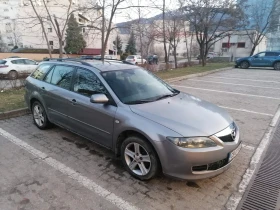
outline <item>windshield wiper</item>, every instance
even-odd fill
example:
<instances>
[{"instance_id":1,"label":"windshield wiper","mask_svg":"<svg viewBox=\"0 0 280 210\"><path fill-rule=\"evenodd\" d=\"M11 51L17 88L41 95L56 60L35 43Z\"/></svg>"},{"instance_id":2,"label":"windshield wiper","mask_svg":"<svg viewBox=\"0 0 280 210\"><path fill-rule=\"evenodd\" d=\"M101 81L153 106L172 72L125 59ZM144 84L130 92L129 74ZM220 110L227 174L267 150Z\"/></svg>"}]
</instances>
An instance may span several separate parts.
<instances>
[{"instance_id":1,"label":"windshield wiper","mask_svg":"<svg viewBox=\"0 0 280 210\"><path fill-rule=\"evenodd\" d=\"M172 97L179 94L179 92L174 92L176 93L163 95L155 99L156 100L154 101L159 100L166 98Z\"/></svg>"},{"instance_id":2,"label":"windshield wiper","mask_svg":"<svg viewBox=\"0 0 280 210\"><path fill-rule=\"evenodd\" d=\"M134 100L136 101L131 101L124 103L127 104L131 105L135 104L139 104L148 103L153 101L155 100Z\"/></svg>"}]
</instances>

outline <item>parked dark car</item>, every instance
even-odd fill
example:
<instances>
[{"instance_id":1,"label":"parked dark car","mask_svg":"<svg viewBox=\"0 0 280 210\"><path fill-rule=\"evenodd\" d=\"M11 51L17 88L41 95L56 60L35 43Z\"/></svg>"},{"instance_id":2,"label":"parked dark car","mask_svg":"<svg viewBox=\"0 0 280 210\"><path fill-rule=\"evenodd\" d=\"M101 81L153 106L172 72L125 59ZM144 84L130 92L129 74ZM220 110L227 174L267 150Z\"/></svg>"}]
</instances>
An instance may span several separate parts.
<instances>
[{"instance_id":1,"label":"parked dark car","mask_svg":"<svg viewBox=\"0 0 280 210\"><path fill-rule=\"evenodd\" d=\"M158 56L156 55L150 55L150 57L149 55L147 59L149 64L158 64Z\"/></svg>"},{"instance_id":2,"label":"parked dark car","mask_svg":"<svg viewBox=\"0 0 280 210\"><path fill-rule=\"evenodd\" d=\"M245 69L249 68L250 67L271 67L275 69L276 70L280 70L280 51L267 51L265 52L261 52L255 55L248 57L241 58L237 59L235 63L235 67L239 67Z\"/></svg>"},{"instance_id":3,"label":"parked dark car","mask_svg":"<svg viewBox=\"0 0 280 210\"><path fill-rule=\"evenodd\" d=\"M46 129L52 123L56 124L108 148L120 156L127 171L136 178L146 180L153 178L160 170L167 175L187 180L201 179L215 176L228 169L241 148L239 129L230 116L225 110L215 105L173 88L150 72L135 65L129 65L115 62L62 60L42 62L32 75L27 78L25 100L32 113L35 125L40 129Z\"/></svg>"}]
</instances>

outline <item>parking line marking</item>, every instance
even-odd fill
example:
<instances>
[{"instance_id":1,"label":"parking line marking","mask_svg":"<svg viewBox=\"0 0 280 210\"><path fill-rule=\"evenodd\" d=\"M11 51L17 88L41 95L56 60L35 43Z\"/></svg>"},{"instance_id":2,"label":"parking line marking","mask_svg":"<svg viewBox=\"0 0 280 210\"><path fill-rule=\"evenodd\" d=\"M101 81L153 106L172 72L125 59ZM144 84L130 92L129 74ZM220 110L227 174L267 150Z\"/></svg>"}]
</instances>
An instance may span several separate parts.
<instances>
[{"instance_id":1,"label":"parking line marking","mask_svg":"<svg viewBox=\"0 0 280 210\"><path fill-rule=\"evenodd\" d=\"M278 83L279 85L280 81L273 81L261 80L247 79L242 78L230 77L218 77L212 76L208 76L206 77L215 78L227 79L234 80L245 80L252 81L261 82L274 83Z\"/></svg>"},{"instance_id":2,"label":"parking line marking","mask_svg":"<svg viewBox=\"0 0 280 210\"><path fill-rule=\"evenodd\" d=\"M226 109L238 111L250 113L255 114L267 116L275 116L272 114L264 113L252 111L244 109L240 109L234 108L223 106L218 106L225 109Z\"/></svg>"},{"instance_id":3,"label":"parking line marking","mask_svg":"<svg viewBox=\"0 0 280 210\"><path fill-rule=\"evenodd\" d=\"M0 128L0 134L1 136L25 150L41 160L46 163L53 168L59 171L70 178L76 181L83 186L106 200L110 202L120 209L125 210L138 210L138 208L134 206L115 194L107 190L88 178L84 176L60 162L40 151L31 146L22 140L16 137L11 134Z\"/></svg>"},{"instance_id":4,"label":"parking line marking","mask_svg":"<svg viewBox=\"0 0 280 210\"><path fill-rule=\"evenodd\" d=\"M236 210L238 206L238 205L242 198L248 185L250 182L257 167L257 166L261 159L261 157L267 146L269 145L273 131L273 130L277 123L280 117L280 106L279 106L276 113L273 118L270 124L259 145L256 149L254 155L252 156L250 164L245 173L239 185L238 190L238 191L232 194L226 204L226 209L231 210Z\"/></svg>"},{"instance_id":5,"label":"parking line marking","mask_svg":"<svg viewBox=\"0 0 280 210\"><path fill-rule=\"evenodd\" d=\"M199 81L209 83L215 83L220 84L233 85L240 86L253 87L260 88L275 89L280 90L280 88L268 87L257 86L251 85L242 84L230 83L221 82L209 81L203 80L193 79L189 79L187 80L194 81Z\"/></svg>"},{"instance_id":6,"label":"parking line marking","mask_svg":"<svg viewBox=\"0 0 280 210\"><path fill-rule=\"evenodd\" d=\"M255 149L255 147L253 146L248 145L244 143L242 143L242 148L254 151Z\"/></svg>"},{"instance_id":7,"label":"parking line marking","mask_svg":"<svg viewBox=\"0 0 280 210\"><path fill-rule=\"evenodd\" d=\"M210 89L198 88L188 86L172 85L173 86L184 88L190 89L194 89L207 91L214 92L224 93L231 94L246 96L251 97L255 97L264 98L276 100L280 100L280 98L272 97L257 95L250 94L246 94L234 92L223 91Z\"/></svg>"}]
</instances>

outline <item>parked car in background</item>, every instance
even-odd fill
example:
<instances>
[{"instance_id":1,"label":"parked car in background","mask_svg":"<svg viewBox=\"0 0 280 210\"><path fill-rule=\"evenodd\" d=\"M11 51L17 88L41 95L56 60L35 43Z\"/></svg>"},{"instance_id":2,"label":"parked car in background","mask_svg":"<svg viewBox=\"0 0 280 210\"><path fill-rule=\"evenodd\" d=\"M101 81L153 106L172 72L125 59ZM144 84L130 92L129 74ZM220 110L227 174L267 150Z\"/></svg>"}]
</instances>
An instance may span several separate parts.
<instances>
[{"instance_id":1,"label":"parked car in background","mask_svg":"<svg viewBox=\"0 0 280 210\"><path fill-rule=\"evenodd\" d=\"M142 180L154 178L161 169L164 174L182 179L192 180L213 177L228 169L241 148L241 141L239 137L239 129L230 116L225 110L215 105L173 88L150 72L135 65L130 65L112 62L82 61L67 60L42 62L31 76L27 77L25 100L32 113L35 125L40 129L46 129L52 123L56 124L106 147L114 151L116 155L121 157L124 166L131 175Z\"/></svg>"},{"instance_id":2,"label":"parked car in background","mask_svg":"<svg viewBox=\"0 0 280 210\"><path fill-rule=\"evenodd\" d=\"M276 70L280 70L280 51L267 51L265 52L261 52L255 55L248 57L241 58L237 59L235 63L235 67L239 67L245 69L249 68L250 67L271 67L275 69Z\"/></svg>"},{"instance_id":3,"label":"parked car in background","mask_svg":"<svg viewBox=\"0 0 280 210\"><path fill-rule=\"evenodd\" d=\"M209 59L213 58L217 56L217 53L213 52L209 52L206 58ZM197 57L197 60L200 60L201 58L199 54Z\"/></svg>"},{"instance_id":4,"label":"parked car in background","mask_svg":"<svg viewBox=\"0 0 280 210\"><path fill-rule=\"evenodd\" d=\"M104 55L104 59L113 59L116 57L113 55ZM101 59L101 55L96 55L92 57L94 58L92 59Z\"/></svg>"},{"instance_id":5,"label":"parked car in background","mask_svg":"<svg viewBox=\"0 0 280 210\"><path fill-rule=\"evenodd\" d=\"M129 55L126 59L126 61L136 65L139 64L143 64L147 63L146 59L143 58L143 60L140 55Z\"/></svg>"},{"instance_id":6,"label":"parked car in background","mask_svg":"<svg viewBox=\"0 0 280 210\"><path fill-rule=\"evenodd\" d=\"M24 58L8 58L0 60L0 75L1 75L10 79L16 79L22 74L29 74L33 72L37 67L38 63L36 61Z\"/></svg>"},{"instance_id":7,"label":"parked car in background","mask_svg":"<svg viewBox=\"0 0 280 210\"><path fill-rule=\"evenodd\" d=\"M158 56L156 55L150 55L150 57L149 55L147 59L149 64L158 64Z\"/></svg>"}]
</instances>

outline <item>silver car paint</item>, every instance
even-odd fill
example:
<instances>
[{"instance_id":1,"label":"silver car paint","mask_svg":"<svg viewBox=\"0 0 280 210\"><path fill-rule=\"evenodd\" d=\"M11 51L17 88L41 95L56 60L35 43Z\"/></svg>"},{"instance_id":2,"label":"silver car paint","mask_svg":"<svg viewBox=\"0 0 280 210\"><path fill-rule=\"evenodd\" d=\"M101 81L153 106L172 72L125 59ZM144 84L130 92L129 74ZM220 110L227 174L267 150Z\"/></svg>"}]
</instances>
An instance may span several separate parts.
<instances>
[{"instance_id":1,"label":"silver car paint","mask_svg":"<svg viewBox=\"0 0 280 210\"><path fill-rule=\"evenodd\" d=\"M114 93L97 70L93 68L74 63L69 65L87 68L96 74L107 89L114 101L116 105L100 104L94 104L90 102L90 98L75 93L29 77L27 79L26 88L27 90L25 98L28 105L31 109L31 100L35 99L40 101L45 108L50 121L75 132L81 135L117 152L118 142L118 138L122 132L131 131L136 132L145 137L153 146L159 158L164 173L171 176L183 179L200 179L214 176L221 173L229 167L230 163L224 167L214 171L209 171L199 174L192 173L192 166L208 164L221 160L227 157L231 151L237 148L240 143L239 132L234 142L224 143L218 140L219 145L216 147L197 149L193 149L181 148L165 139L168 136L178 137L195 136L208 136L213 135L229 126L233 121L229 115L222 109L208 102L199 99L193 96L183 93L171 98L164 99L160 101L137 105L127 105L122 103ZM120 64L115 69L127 68L127 65ZM76 99L77 104L73 104L72 99Z\"/></svg>"}]
</instances>

